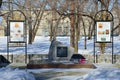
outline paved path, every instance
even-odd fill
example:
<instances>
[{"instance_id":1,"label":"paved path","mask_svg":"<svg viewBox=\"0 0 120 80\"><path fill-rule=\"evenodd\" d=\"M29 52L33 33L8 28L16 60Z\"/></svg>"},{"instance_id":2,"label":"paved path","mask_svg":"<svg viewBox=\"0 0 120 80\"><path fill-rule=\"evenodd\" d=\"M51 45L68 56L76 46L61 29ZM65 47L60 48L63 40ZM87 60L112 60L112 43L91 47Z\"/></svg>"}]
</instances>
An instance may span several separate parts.
<instances>
[{"instance_id":1,"label":"paved path","mask_svg":"<svg viewBox=\"0 0 120 80\"><path fill-rule=\"evenodd\" d=\"M37 73L33 73L34 77L35 75L36 80L61 80L61 77L65 76L69 76L67 77L72 76L81 76L87 74L84 72L72 72L68 71L70 72L47 72L39 73L39 74Z\"/></svg>"}]
</instances>

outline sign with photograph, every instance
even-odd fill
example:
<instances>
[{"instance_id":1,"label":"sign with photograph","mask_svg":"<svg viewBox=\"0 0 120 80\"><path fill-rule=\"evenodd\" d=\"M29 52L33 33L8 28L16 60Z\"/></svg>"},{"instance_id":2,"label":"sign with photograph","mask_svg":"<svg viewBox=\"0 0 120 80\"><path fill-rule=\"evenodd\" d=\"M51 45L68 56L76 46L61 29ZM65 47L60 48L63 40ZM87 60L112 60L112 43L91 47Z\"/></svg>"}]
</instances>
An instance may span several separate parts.
<instances>
[{"instance_id":1,"label":"sign with photograph","mask_svg":"<svg viewBox=\"0 0 120 80\"><path fill-rule=\"evenodd\" d=\"M13 42L23 42L24 40L24 22L20 21L22 22L19 21L19 22L10 21L10 41Z\"/></svg>"},{"instance_id":2,"label":"sign with photograph","mask_svg":"<svg viewBox=\"0 0 120 80\"><path fill-rule=\"evenodd\" d=\"M97 22L97 42L111 42L111 22Z\"/></svg>"}]
</instances>

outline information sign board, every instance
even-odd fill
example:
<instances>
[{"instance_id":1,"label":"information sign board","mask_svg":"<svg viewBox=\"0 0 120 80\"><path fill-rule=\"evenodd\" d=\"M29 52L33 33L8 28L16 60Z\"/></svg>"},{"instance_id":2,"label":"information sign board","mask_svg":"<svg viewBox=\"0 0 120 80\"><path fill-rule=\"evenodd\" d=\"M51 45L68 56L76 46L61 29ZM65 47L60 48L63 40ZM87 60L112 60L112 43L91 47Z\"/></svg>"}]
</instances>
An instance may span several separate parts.
<instances>
[{"instance_id":1,"label":"information sign board","mask_svg":"<svg viewBox=\"0 0 120 80\"><path fill-rule=\"evenodd\" d=\"M111 42L111 22L104 22L100 21L102 22L97 22L97 30L96 34L97 34L96 42Z\"/></svg>"},{"instance_id":2,"label":"information sign board","mask_svg":"<svg viewBox=\"0 0 120 80\"><path fill-rule=\"evenodd\" d=\"M24 40L25 37L23 36L25 35L24 32L24 22L23 21L13 22L15 21L10 21L10 42L24 42L25 38Z\"/></svg>"}]
</instances>

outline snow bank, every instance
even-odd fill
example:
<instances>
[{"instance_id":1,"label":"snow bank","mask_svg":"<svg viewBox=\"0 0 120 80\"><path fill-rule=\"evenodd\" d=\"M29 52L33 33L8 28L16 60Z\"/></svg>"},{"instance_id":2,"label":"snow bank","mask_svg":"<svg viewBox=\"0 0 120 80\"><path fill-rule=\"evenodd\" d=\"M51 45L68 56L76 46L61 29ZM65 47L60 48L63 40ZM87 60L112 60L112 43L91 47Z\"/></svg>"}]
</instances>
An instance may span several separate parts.
<instances>
[{"instance_id":1,"label":"snow bank","mask_svg":"<svg viewBox=\"0 0 120 80\"><path fill-rule=\"evenodd\" d=\"M34 76L30 74L24 70L15 69L9 68L1 68L0 71L0 80L35 80Z\"/></svg>"},{"instance_id":2,"label":"snow bank","mask_svg":"<svg viewBox=\"0 0 120 80\"><path fill-rule=\"evenodd\" d=\"M51 73L51 75L50 74L49 76L51 76L53 76L48 80L120 80L120 69L115 66L115 64L107 63L101 63L97 64L98 63L94 64L96 67L95 69L86 68L74 69L60 69L62 68L56 69L57 68L49 69L28 69L28 72L36 73L40 74L41 73L45 73L49 72L47 73L51 72ZM52 75L53 74L52 73L57 73L55 74L59 73L63 73L64 75L61 74L60 76L56 76ZM82 73L86 73L85 75L83 74L84 75L80 75ZM72 71L73 73L73 74L70 75L69 75ZM44 77L48 77L48 76L48 75L44 75L46 76ZM75 73L77 73L79 74L74 74ZM67 73L66 75L64 74ZM80 74L78 73L80 72Z\"/></svg>"},{"instance_id":3,"label":"snow bank","mask_svg":"<svg viewBox=\"0 0 120 80\"><path fill-rule=\"evenodd\" d=\"M82 77L80 80L120 80L120 69L98 69Z\"/></svg>"},{"instance_id":4,"label":"snow bank","mask_svg":"<svg viewBox=\"0 0 120 80\"><path fill-rule=\"evenodd\" d=\"M97 68L85 75L78 79L81 80L120 80L120 75L119 77L120 73L120 69L116 68L117 67L113 64L109 63L98 63L94 64Z\"/></svg>"},{"instance_id":5,"label":"snow bank","mask_svg":"<svg viewBox=\"0 0 120 80\"><path fill-rule=\"evenodd\" d=\"M52 79L55 80L120 80L120 69L115 68L117 69L114 68L111 68L109 69L106 68L102 69L96 69L87 74L83 76L75 76L77 75L71 76L67 75L65 76L55 77L51 79L52 80Z\"/></svg>"}]
</instances>

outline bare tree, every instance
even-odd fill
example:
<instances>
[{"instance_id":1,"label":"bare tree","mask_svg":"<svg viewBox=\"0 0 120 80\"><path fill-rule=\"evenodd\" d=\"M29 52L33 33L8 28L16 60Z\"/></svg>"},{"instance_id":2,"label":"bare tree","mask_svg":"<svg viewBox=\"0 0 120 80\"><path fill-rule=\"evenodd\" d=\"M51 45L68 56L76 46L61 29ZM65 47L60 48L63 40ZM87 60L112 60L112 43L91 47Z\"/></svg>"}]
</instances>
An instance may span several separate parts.
<instances>
[{"instance_id":1,"label":"bare tree","mask_svg":"<svg viewBox=\"0 0 120 80\"><path fill-rule=\"evenodd\" d=\"M70 27L71 25L70 30L70 46L73 47L76 53L78 52L78 43L80 36L80 23L82 19L81 20L82 16L86 16L92 18L93 20L93 17L89 16L89 15L84 13L84 9L85 5L88 5L85 3L89 2L86 0L82 1L84 0L68 0L62 1L64 0L59 0L56 2L60 5L59 6L52 8L60 15L62 15L69 18L70 20ZM86 35L86 31L83 31L85 32L84 35L85 33ZM85 28L83 29L85 30Z\"/></svg>"},{"instance_id":2,"label":"bare tree","mask_svg":"<svg viewBox=\"0 0 120 80\"><path fill-rule=\"evenodd\" d=\"M49 30L50 29L49 33L50 35L50 41L53 41L51 40L56 39L57 31L59 25L61 20L62 20L63 16L58 14L55 10L55 8L56 10L59 3L57 5L57 1L52 1L48 0L48 3L50 7L50 11L52 15L51 14L52 17L48 19L50 26Z\"/></svg>"},{"instance_id":3,"label":"bare tree","mask_svg":"<svg viewBox=\"0 0 120 80\"><path fill-rule=\"evenodd\" d=\"M29 20L31 22L31 20L30 19L32 19L32 36L30 35L29 37L30 37L29 39L32 39L31 41L33 42L35 38L37 32L43 15L45 10L45 7L46 7L46 0L43 0L43 1L33 1L33 2L31 1L31 3L30 4L31 6L30 6L30 9L32 9L32 13L30 13L30 19ZM37 3L39 6L36 6ZM31 15L34 15L34 16L31 16ZM28 25L31 26L31 25ZM32 4L31 4L32 3ZM31 7L32 7L32 8ZM30 10L31 11L31 10ZM32 17L32 18L31 17ZM33 17L34 17L34 18ZM31 42L30 43L31 43Z\"/></svg>"},{"instance_id":4,"label":"bare tree","mask_svg":"<svg viewBox=\"0 0 120 80\"><path fill-rule=\"evenodd\" d=\"M113 6L114 7L110 10L114 12L114 21L117 21L114 23L116 23L114 27L113 32L118 30L118 34L120 35L120 15L119 17L120 13L120 4L118 0L115 0Z\"/></svg>"},{"instance_id":5,"label":"bare tree","mask_svg":"<svg viewBox=\"0 0 120 80\"><path fill-rule=\"evenodd\" d=\"M113 31L119 28L120 24L120 16L119 18L120 10L120 2L119 4L118 0L8 0L10 3L10 5L8 5L4 6L4 9L12 8L16 10L20 10L24 12L27 18L28 25L29 29L29 43L33 43L31 42L35 40L34 39L35 37L39 27L45 11L46 11L46 9L50 11L51 17L50 19L48 16L47 20L49 24L50 22L50 40L54 40L52 39L56 38L57 30L61 20L62 20L66 17L69 18L70 22L70 46L74 48L76 53L78 52L78 42L80 38L80 32L82 31L81 28L83 28L85 37L85 50L87 47L86 45L87 41L86 36L87 38L87 31L89 40L92 36L94 31L95 23L94 17L97 11L104 9L105 10L109 10L110 8L110 7L114 7L110 10L116 12L117 18L119 22L118 23L113 30ZM90 24L87 27L86 23L86 19L83 18L89 18L88 24ZM112 2L114 2L112 6ZM6 14L8 13L7 11Z\"/></svg>"},{"instance_id":6,"label":"bare tree","mask_svg":"<svg viewBox=\"0 0 120 80\"><path fill-rule=\"evenodd\" d=\"M26 0L21 3L21 1L20 0L16 0L17 4L18 3L22 5L18 8L21 10L25 13L28 21L29 29L29 44L31 44L34 40L39 27L41 20L45 10L46 4L46 0L40 0L42 1L38 0L35 1L31 0Z\"/></svg>"}]
</instances>

